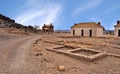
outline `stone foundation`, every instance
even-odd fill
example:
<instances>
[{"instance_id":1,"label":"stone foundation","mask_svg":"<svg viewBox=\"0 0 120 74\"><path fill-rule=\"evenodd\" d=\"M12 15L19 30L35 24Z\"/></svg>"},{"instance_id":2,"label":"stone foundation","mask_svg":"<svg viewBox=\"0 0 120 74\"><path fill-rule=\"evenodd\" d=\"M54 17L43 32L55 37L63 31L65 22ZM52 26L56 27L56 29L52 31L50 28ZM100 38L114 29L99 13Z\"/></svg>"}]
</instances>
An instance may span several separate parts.
<instances>
[{"instance_id":1,"label":"stone foundation","mask_svg":"<svg viewBox=\"0 0 120 74\"><path fill-rule=\"evenodd\" d=\"M107 53L97 50L85 48L76 48L76 49L69 47L67 47L63 45L59 46L55 46L50 48L46 48L47 50L55 52L64 54L78 59L83 59L88 61L92 61L103 58L107 56Z\"/></svg>"}]
</instances>

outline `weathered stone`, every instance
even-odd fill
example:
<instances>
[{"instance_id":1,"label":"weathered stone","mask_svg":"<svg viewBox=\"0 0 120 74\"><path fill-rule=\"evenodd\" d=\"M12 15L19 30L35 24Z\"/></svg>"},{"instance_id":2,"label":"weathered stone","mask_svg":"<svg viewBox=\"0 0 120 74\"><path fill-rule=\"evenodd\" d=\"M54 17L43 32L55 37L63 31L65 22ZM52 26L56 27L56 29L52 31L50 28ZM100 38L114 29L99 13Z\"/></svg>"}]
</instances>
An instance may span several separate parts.
<instances>
[{"instance_id":1,"label":"weathered stone","mask_svg":"<svg viewBox=\"0 0 120 74\"><path fill-rule=\"evenodd\" d=\"M44 58L44 59L46 62L50 62L50 60L48 58Z\"/></svg>"},{"instance_id":2,"label":"weathered stone","mask_svg":"<svg viewBox=\"0 0 120 74\"><path fill-rule=\"evenodd\" d=\"M42 56L44 54L42 53L39 53L35 54L35 56Z\"/></svg>"},{"instance_id":3,"label":"weathered stone","mask_svg":"<svg viewBox=\"0 0 120 74\"><path fill-rule=\"evenodd\" d=\"M67 50L65 51L66 48L65 47L67 46L57 46L55 47L47 48L47 50L52 51L63 54L73 57L77 58L78 59L83 59L89 61L93 61L97 59L103 58L107 56L107 54L108 53L97 50L85 48L79 48ZM59 48L65 48L64 50Z\"/></svg>"},{"instance_id":4,"label":"weathered stone","mask_svg":"<svg viewBox=\"0 0 120 74\"><path fill-rule=\"evenodd\" d=\"M41 51L41 49L36 48L35 51Z\"/></svg>"},{"instance_id":5,"label":"weathered stone","mask_svg":"<svg viewBox=\"0 0 120 74\"><path fill-rule=\"evenodd\" d=\"M65 67L62 65L61 64L58 68L59 71L65 71Z\"/></svg>"}]
</instances>

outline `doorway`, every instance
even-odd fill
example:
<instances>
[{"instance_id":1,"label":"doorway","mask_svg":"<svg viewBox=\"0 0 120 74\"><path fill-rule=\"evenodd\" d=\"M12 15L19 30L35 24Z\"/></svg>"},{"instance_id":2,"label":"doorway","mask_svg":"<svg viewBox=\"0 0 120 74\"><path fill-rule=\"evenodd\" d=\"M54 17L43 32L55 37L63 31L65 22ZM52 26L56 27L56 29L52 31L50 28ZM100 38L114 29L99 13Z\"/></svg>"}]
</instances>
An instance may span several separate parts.
<instances>
[{"instance_id":1,"label":"doorway","mask_svg":"<svg viewBox=\"0 0 120 74\"><path fill-rule=\"evenodd\" d=\"M89 30L89 36L92 37L92 30Z\"/></svg>"},{"instance_id":2,"label":"doorway","mask_svg":"<svg viewBox=\"0 0 120 74\"><path fill-rule=\"evenodd\" d=\"M84 34L84 30L81 30L81 35L83 38Z\"/></svg>"},{"instance_id":3,"label":"doorway","mask_svg":"<svg viewBox=\"0 0 120 74\"><path fill-rule=\"evenodd\" d=\"M120 37L120 30L118 30L118 37Z\"/></svg>"},{"instance_id":4,"label":"doorway","mask_svg":"<svg viewBox=\"0 0 120 74\"><path fill-rule=\"evenodd\" d=\"M75 35L75 30L73 30L73 35Z\"/></svg>"}]
</instances>

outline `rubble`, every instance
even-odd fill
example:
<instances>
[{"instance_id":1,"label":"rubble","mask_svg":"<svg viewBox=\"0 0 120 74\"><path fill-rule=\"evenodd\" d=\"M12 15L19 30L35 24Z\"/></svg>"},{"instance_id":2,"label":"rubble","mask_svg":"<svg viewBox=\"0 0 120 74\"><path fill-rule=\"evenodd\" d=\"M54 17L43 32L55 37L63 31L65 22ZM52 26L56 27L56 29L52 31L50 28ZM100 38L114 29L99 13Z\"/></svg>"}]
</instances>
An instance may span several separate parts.
<instances>
[{"instance_id":1,"label":"rubble","mask_svg":"<svg viewBox=\"0 0 120 74\"><path fill-rule=\"evenodd\" d=\"M42 56L44 54L42 53L36 53L35 56Z\"/></svg>"}]
</instances>

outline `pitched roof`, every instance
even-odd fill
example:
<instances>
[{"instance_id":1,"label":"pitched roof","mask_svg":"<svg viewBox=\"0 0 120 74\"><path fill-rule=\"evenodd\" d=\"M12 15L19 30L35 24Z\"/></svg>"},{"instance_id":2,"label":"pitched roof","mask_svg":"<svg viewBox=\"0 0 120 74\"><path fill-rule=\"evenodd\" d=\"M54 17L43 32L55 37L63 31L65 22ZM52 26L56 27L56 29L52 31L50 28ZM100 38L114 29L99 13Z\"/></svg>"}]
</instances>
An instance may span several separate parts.
<instances>
[{"instance_id":1,"label":"pitched roof","mask_svg":"<svg viewBox=\"0 0 120 74\"><path fill-rule=\"evenodd\" d=\"M83 23L80 23L76 24L70 28L95 28L96 27L103 28L100 24L93 22L87 22Z\"/></svg>"}]
</instances>

